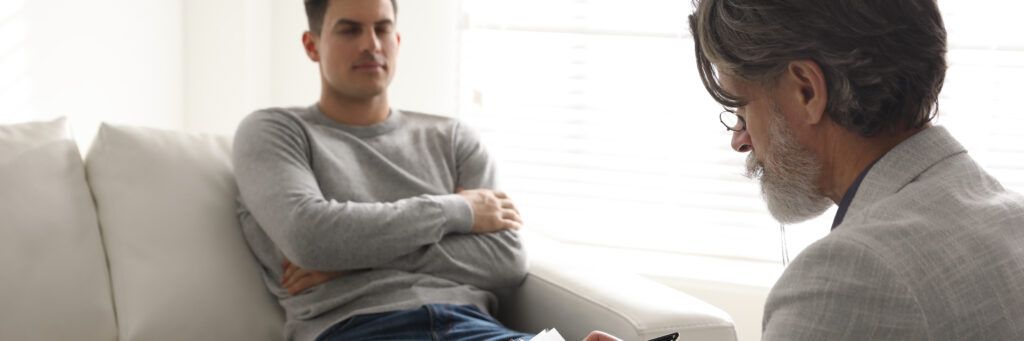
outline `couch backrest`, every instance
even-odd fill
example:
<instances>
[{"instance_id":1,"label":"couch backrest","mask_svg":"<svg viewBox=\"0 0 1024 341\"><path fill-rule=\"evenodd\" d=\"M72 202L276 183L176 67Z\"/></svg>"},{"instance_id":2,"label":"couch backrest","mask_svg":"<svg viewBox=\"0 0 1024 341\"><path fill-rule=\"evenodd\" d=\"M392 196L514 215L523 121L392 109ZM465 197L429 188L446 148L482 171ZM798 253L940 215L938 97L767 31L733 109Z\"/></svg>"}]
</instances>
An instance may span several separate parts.
<instances>
[{"instance_id":1,"label":"couch backrest","mask_svg":"<svg viewBox=\"0 0 1024 341\"><path fill-rule=\"evenodd\" d=\"M237 189L233 178L230 157L231 143L227 137L189 134L153 129L102 125L86 160L88 180L94 196L109 263L120 340L281 340L284 319L282 310L265 288L258 265L244 241L235 213Z\"/></svg>"},{"instance_id":2,"label":"couch backrest","mask_svg":"<svg viewBox=\"0 0 1024 341\"><path fill-rule=\"evenodd\" d=\"M0 126L0 340L115 340L116 328L107 268L94 206L87 184L81 157L63 119L52 121Z\"/></svg>"}]
</instances>

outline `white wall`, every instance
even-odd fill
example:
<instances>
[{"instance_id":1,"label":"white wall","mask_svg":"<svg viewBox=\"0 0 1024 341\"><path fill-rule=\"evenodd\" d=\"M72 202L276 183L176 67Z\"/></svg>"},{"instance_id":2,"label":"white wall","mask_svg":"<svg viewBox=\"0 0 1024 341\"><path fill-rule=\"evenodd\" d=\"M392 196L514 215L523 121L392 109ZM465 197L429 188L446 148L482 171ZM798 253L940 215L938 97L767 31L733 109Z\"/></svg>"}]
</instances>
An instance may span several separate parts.
<instances>
[{"instance_id":1,"label":"white wall","mask_svg":"<svg viewBox=\"0 0 1024 341\"><path fill-rule=\"evenodd\" d=\"M307 30L308 25L303 7L298 1L285 1L273 0L274 29L270 38L273 47L271 52L274 59L272 93L273 106L307 106L318 100L320 92L320 77L316 64L308 59L303 50L301 39L303 32Z\"/></svg>"},{"instance_id":2,"label":"white wall","mask_svg":"<svg viewBox=\"0 0 1024 341\"><path fill-rule=\"evenodd\" d=\"M456 116L458 87L458 65L459 49L458 32L461 13L458 0L399 0L399 31L402 36L401 50L396 78L391 88L390 97L394 106L405 109L450 116Z\"/></svg>"},{"instance_id":3,"label":"white wall","mask_svg":"<svg viewBox=\"0 0 1024 341\"><path fill-rule=\"evenodd\" d=\"M185 83L185 96L184 129L191 131L222 133L232 133L241 117L255 109L268 106L272 103L271 92L273 60L271 39L274 23L271 7L271 0L183 0L184 13L183 17L185 57L184 61Z\"/></svg>"},{"instance_id":4,"label":"white wall","mask_svg":"<svg viewBox=\"0 0 1024 341\"><path fill-rule=\"evenodd\" d=\"M100 121L178 129L182 127L183 92L181 3L176 0L96 0L92 1L62 0L39 1L2 0L0 6L0 123L15 122L67 116L81 148L86 148Z\"/></svg>"},{"instance_id":5,"label":"white wall","mask_svg":"<svg viewBox=\"0 0 1024 341\"><path fill-rule=\"evenodd\" d=\"M319 98L319 77L316 65L307 59L301 48L301 35L307 25L301 2L272 0L97 0L91 1L57 0L46 1L2 0L0 8L0 124L67 116L82 149L86 149L101 121L190 131L231 134L242 117L256 109L271 106L309 105ZM390 90L395 107L454 116L456 107L458 0L400 1L399 29L403 37L397 76Z\"/></svg>"}]
</instances>

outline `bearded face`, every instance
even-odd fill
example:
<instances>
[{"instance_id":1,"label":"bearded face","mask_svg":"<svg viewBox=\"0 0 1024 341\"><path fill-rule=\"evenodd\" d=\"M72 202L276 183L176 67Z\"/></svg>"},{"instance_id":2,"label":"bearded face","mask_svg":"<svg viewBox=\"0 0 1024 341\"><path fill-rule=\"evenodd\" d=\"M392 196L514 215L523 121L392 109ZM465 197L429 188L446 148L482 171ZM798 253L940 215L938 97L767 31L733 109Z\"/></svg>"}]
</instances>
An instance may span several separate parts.
<instances>
[{"instance_id":1,"label":"bearded face","mask_svg":"<svg viewBox=\"0 0 1024 341\"><path fill-rule=\"evenodd\" d=\"M763 197L766 201L770 213L778 222L786 224L799 223L822 214L832 205L832 201L820 192L816 182L822 171L822 165L810 150L798 144L792 131L785 125L780 108L773 104L771 108L768 129L770 148L758 150L763 153L759 161L753 151L747 156L745 177L759 180Z\"/></svg>"}]
</instances>

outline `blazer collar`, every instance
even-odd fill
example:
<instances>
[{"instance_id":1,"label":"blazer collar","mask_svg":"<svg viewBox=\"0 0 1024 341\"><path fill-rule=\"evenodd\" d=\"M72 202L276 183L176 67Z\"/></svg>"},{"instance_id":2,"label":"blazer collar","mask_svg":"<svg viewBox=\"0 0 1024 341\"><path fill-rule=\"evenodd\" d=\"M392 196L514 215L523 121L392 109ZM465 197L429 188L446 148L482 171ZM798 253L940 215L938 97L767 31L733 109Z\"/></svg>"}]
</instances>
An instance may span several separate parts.
<instances>
[{"instance_id":1,"label":"blazer collar","mask_svg":"<svg viewBox=\"0 0 1024 341\"><path fill-rule=\"evenodd\" d=\"M887 153L871 168L861 184L848 210L848 216L880 200L896 193L909 184L928 169L943 160L954 155L966 152L965 148L942 126L935 126L925 129L902 142Z\"/></svg>"}]
</instances>

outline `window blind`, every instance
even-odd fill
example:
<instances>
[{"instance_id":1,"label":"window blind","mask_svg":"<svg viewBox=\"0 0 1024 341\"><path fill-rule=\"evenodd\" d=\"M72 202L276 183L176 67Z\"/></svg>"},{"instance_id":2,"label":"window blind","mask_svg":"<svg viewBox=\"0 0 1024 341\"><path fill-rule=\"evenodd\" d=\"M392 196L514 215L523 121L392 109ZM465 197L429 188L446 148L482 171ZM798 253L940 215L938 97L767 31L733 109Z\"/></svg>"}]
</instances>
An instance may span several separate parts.
<instances>
[{"instance_id":1,"label":"window blind","mask_svg":"<svg viewBox=\"0 0 1024 341\"><path fill-rule=\"evenodd\" d=\"M708 96L697 73L686 16L692 12L689 0L463 0L464 21L461 33L459 116L479 131L492 154L497 158L502 186L517 201L528 227L565 242L763 261L780 261L780 231L761 199L757 183L742 176L745 155L730 150L729 137L716 117L721 107ZM991 38L983 45L961 44L963 50L950 51L951 69L942 98L942 123L951 127L1005 184L1024 190L1024 149L1008 142L1020 136L1009 122L1020 122L1023 115L1011 113L1008 104L997 99L1006 89L978 94L978 82L995 87L1002 82L993 75L1020 71L1022 58L1009 46ZM829 231L835 208L816 219L787 228L791 256Z\"/></svg>"}]
</instances>

